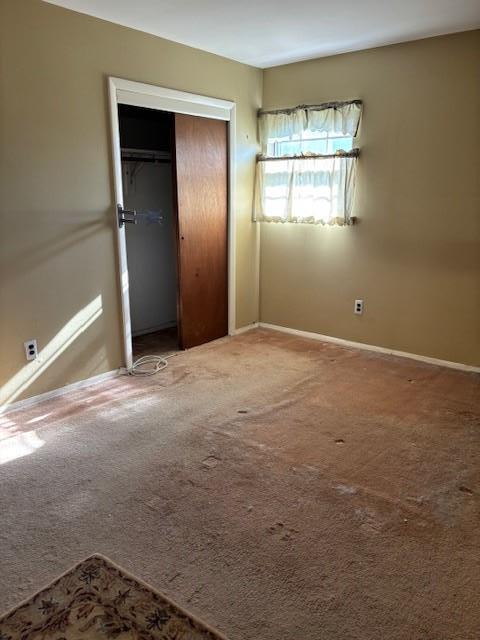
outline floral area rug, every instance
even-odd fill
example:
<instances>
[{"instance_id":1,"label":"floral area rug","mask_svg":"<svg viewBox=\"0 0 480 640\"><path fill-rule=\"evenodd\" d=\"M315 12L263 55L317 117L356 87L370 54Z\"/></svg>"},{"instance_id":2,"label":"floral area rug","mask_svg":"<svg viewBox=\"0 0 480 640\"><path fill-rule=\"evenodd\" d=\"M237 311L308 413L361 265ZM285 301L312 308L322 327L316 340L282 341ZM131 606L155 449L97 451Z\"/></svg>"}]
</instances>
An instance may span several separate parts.
<instances>
[{"instance_id":1,"label":"floral area rug","mask_svg":"<svg viewBox=\"0 0 480 640\"><path fill-rule=\"evenodd\" d=\"M0 640L92 640L96 639L135 640L226 640L223 636L183 610L167 598L113 564L109 559L96 554L77 565L48 586L0 618Z\"/></svg>"}]
</instances>

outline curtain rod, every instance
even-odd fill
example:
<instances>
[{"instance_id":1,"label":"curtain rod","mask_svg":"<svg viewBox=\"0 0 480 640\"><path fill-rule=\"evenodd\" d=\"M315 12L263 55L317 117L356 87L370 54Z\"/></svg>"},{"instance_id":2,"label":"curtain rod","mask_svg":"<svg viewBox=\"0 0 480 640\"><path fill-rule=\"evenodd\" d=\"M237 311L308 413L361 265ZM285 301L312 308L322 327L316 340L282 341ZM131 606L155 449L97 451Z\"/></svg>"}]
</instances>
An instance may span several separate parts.
<instances>
[{"instance_id":1,"label":"curtain rod","mask_svg":"<svg viewBox=\"0 0 480 640\"><path fill-rule=\"evenodd\" d=\"M342 158L357 158L360 154L360 150L356 148L350 151L344 152L338 152L334 154L315 154L301 155L279 156L257 156L257 162L273 161L290 160L323 159Z\"/></svg>"},{"instance_id":2,"label":"curtain rod","mask_svg":"<svg viewBox=\"0 0 480 640\"><path fill-rule=\"evenodd\" d=\"M274 110L259 110L258 115L262 115L287 114L293 113L295 111L302 109L322 110L332 108L337 108L351 104L362 105L362 100L358 99L353 100L345 101L339 101L329 102L315 105L307 105L305 104L294 107Z\"/></svg>"}]
</instances>

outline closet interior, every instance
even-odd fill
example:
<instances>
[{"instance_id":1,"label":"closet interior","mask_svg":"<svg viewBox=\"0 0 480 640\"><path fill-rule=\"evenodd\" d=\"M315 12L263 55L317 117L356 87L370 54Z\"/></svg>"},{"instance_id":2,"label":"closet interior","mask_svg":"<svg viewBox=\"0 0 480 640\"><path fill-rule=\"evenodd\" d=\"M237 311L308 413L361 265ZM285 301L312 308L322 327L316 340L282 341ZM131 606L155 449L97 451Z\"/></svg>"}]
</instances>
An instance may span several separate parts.
<instances>
[{"instance_id":1,"label":"closet interior","mask_svg":"<svg viewBox=\"0 0 480 640\"><path fill-rule=\"evenodd\" d=\"M179 349L177 310L177 266L176 221L172 166L173 114L162 111L126 105L119 105L119 119L124 205L124 209L141 212L136 224L125 224L129 280L129 292L133 356L134 360L145 355L162 355Z\"/></svg>"}]
</instances>

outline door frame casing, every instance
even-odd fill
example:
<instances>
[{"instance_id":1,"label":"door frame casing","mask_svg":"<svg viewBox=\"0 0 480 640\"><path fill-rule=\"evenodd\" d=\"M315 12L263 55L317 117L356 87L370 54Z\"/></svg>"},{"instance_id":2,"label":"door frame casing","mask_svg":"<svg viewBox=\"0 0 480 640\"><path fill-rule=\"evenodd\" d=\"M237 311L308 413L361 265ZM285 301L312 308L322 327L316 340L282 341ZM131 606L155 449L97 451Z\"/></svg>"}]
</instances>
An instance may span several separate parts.
<instances>
[{"instance_id":1,"label":"door frame casing","mask_svg":"<svg viewBox=\"0 0 480 640\"><path fill-rule=\"evenodd\" d=\"M113 158L115 205L115 225L117 241L117 260L121 305L125 368L130 369L133 363L128 267L127 256L125 226L119 227L118 222L116 204L123 205L123 191L118 111L118 105L123 104L222 120L227 122L228 130L228 180L227 191L228 195L227 212L228 237L227 242L228 264L228 335L235 335L236 297L236 278L235 247L236 233L234 199L235 183L236 106L234 102L114 77L108 77L111 132L111 139Z\"/></svg>"}]
</instances>

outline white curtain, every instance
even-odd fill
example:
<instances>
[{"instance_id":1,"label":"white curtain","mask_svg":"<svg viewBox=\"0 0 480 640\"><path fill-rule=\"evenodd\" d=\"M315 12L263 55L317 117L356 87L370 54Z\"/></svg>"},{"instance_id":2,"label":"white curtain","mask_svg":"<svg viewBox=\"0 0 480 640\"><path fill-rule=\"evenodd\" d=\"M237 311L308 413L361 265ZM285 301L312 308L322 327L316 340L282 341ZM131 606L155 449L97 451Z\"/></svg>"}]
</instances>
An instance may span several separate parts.
<instances>
[{"instance_id":1,"label":"white curtain","mask_svg":"<svg viewBox=\"0 0 480 640\"><path fill-rule=\"evenodd\" d=\"M307 119L307 129L314 131L326 133L333 132L340 132L344 135L348 135L353 137L356 135L360 117L362 105L357 102L351 102L338 107L324 108L321 109L317 108L306 109Z\"/></svg>"},{"instance_id":2,"label":"white curtain","mask_svg":"<svg viewBox=\"0 0 480 640\"><path fill-rule=\"evenodd\" d=\"M268 143L279 138L289 138L300 134L307 129L307 117L305 109L296 109L290 112L269 113L260 114L259 119L259 133L262 146L262 153L266 153Z\"/></svg>"},{"instance_id":3,"label":"white curtain","mask_svg":"<svg viewBox=\"0 0 480 640\"><path fill-rule=\"evenodd\" d=\"M305 156L287 159L272 159L260 158L257 164L254 211L254 219L261 221L298 222L318 224L350 224L355 184L356 164L357 158L342 154L323 157L308 157L308 150ZM300 136L306 131L330 135L356 136L362 105L356 102L330 107L302 107L288 111L260 114L259 127L264 157L270 144L281 138Z\"/></svg>"},{"instance_id":4,"label":"white curtain","mask_svg":"<svg viewBox=\"0 0 480 640\"><path fill-rule=\"evenodd\" d=\"M340 133L354 137L356 135L363 104L356 102L352 102L333 107L301 107L283 111L260 113L259 118L259 132L263 155L267 152L267 145L277 139L300 135L306 130L321 133Z\"/></svg>"},{"instance_id":5,"label":"white curtain","mask_svg":"<svg viewBox=\"0 0 480 640\"><path fill-rule=\"evenodd\" d=\"M319 224L335 224L339 225L350 224L350 215L352 207L356 166L356 158L339 156L331 158L309 158L282 160L268 160L258 162L257 166L255 198L255 220L285 222L299 222Z\"/></svg>"}]
</instances>

